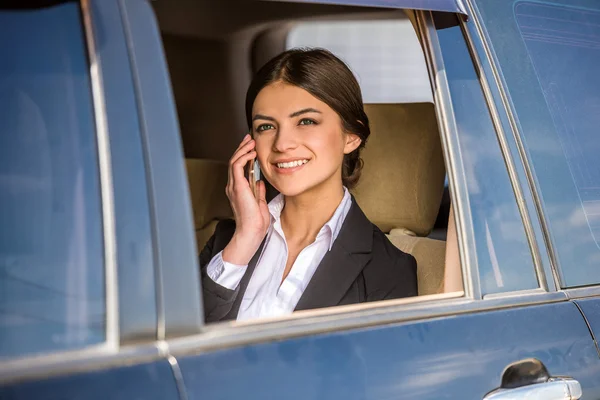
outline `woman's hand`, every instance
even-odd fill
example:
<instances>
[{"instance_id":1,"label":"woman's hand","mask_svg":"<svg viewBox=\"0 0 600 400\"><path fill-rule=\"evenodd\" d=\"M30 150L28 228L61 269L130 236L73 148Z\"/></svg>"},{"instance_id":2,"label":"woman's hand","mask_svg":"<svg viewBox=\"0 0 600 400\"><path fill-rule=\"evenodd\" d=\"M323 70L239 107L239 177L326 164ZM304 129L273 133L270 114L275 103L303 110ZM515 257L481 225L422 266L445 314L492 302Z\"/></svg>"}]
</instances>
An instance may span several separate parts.
<instances>
[{"instance_id":1,"label":"woman's hand","mask_svg":"<svg viewBox=\"0 0 600 400\"><path fill-rule=\"evenodd\" d=\"M244 175L244 168L248 162L256 157L255 142L250 135L246 135L229 161L228 182L226 189L226 194L230 202L236 223L236 230L228 245L224 249L222 255L224 261L239 265L247 265L258 249L267 232L270 222L270 215L265 197L266 189L263 181L257 181L257 199L253 194L248 181Z\"/></svg>"}]
</instances>

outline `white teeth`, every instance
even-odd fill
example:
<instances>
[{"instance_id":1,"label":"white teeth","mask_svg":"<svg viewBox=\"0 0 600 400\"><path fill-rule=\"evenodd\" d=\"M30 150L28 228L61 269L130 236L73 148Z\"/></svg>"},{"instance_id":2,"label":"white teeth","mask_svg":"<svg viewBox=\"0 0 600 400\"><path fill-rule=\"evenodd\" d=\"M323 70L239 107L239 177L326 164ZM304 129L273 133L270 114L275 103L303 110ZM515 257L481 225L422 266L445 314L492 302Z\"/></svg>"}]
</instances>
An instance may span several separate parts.
<instances>
[{"instance_id":1,"label":"white teeth","mask_svg":"<svg viewBox=\"0 0 600 400\"><path fill-rule=\"evenodd\" d=\"M280 168L291 168L299 166L307 163L309 161L306 159L302 160L298 160L290 162L282 163L277 163L277 166Z\"/></svg>"}]
</instances>

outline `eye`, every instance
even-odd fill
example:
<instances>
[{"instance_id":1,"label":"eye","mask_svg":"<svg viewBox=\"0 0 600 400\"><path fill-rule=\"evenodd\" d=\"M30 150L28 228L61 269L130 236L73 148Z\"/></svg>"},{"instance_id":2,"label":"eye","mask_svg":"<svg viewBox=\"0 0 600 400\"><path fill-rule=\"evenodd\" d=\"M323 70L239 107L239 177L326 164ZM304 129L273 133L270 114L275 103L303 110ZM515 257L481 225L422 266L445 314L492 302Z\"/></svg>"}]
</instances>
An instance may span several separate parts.
<instances>
[{"instance_id":1,"label":"eye","mask_svg":"<svg viewBox=\"0 0 600 400\"><path fill-rule=\"evenodd\" d=\"M274 129L274 126L271 124L261 124L256 128L256 132L263 132L267 130Z\"/></svg>"},{"instance_id":2,"label":"eye","mask_svg":"<svg viewBox=\"0 0 600 400\"><path fill-rule=\"evenodd\" d=\"M299 121L299 125L314 125L318 123L315 120L307 118L304 118Z\"/></svg>"}]
</instances>

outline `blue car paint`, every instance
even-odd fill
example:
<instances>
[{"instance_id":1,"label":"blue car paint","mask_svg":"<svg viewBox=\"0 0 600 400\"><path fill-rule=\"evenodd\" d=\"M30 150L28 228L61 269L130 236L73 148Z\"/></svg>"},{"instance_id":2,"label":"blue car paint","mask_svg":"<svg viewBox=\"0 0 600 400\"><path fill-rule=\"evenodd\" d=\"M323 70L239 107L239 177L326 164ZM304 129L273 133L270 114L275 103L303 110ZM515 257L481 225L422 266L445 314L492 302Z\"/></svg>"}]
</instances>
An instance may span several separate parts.
<instances>
[{"instance_id":1,"label":"blue car paint","mask_svg":"<svg viewBox=\"0 0 600 400\"><path fill-rule=\"evenodd\" d=\"M249 397L259 399L344 399L410 399L429 400L452 399L482 399L486 393L499 386L503 370L509 363L529 357L539 358L552 375L573 375L581 383L586 399L600 399L600 360L583 318L574 303L559 303L471 314L294 339L178 358L189 399L236 399Z\"/></svg>"},{"instance_id":2,"label":"blue car paint","mask_svg":"<svg viewBox=\"0 0 600 400\"><path fill-rule=\"evenodd\" d=\"M36 399L59 400L73 400L77 399L94 400L132 400L139 399L174 400L179 399L179 392L169 363L165 359L150 363L119 367L107 370L76 374L50 379L41 379L21 384L0 387L0 400L27 400Z\"/></svg>"}]
</instances>

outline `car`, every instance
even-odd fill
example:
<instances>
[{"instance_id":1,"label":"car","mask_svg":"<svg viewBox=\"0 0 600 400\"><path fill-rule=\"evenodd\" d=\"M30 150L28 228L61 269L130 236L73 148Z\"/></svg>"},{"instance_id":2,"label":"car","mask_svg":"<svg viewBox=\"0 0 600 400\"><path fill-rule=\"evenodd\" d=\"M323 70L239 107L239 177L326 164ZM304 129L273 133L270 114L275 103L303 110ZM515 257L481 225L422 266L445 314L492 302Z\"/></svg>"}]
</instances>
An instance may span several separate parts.
<instances>
[{"instance_id":1,"label":"car","mask_svg":"<svg viewBox=\"0 0 600 400\"><path fill-rule=\"evenodd\" d=\"M600 122L600 6L596 0L231 0L227 1L143 0L0 1L0 399L232 399L236 398L333 399L600 399L600 245L600 140L596 132ZM253 72L279 52L297 46L326 47L345 60L359 78L372 131L364 153L365 174L353 194L371 221L386 233L392 243L418 259L419 297L294 312L289 317L204 324L198 254L220 220L232 217L224 191L228 158L245 132L243 97Z\"/></svg>"}]
</instances>

